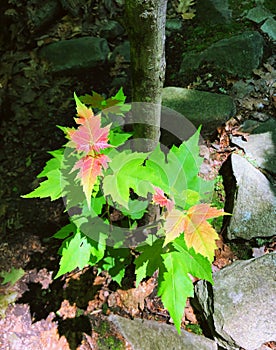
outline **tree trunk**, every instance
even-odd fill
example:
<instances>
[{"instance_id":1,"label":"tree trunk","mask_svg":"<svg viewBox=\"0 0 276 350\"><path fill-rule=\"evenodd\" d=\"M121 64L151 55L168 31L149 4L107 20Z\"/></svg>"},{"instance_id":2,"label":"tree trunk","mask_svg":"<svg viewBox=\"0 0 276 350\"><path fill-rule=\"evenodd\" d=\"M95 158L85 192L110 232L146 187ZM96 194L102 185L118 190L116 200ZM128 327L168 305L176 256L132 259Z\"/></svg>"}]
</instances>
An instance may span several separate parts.
<instances>
[{"instance_id":1,"label":"tree trunk","mask_svg":"<svg viewBox=\"0 0 276 350\"><path fill-rule=\"evenodd\" d=\"M130 48L132 83L132 120L134 132L133 150L143 152L150 152L154 150L159 141L160 133L162 91L165 75L165 30L166 18L167 0L125 0L125 13L126 27L130 44ZM153 223L157 218L159 210L156 206L149 204L147 213L144 216L140 223L142 226ZM146 228L144 234L150 233ZM148 200L151 200L150 195Z\"/></svg>"},{"instance_id":2,"label":"tree trunk","mask_svg":"<svg viewBox=\"0 0 276 350\"><path fill-rule=\"evenodd\" d=\"M134 129L134 137L141 140L135 146L135 150L147 152L153 150L159 141L160 131L161 105L161 96L165 74L165 31L167 0L125 0L126 27L130 43L131 51L132 97L132 102L139 102L133 103L132 110Z\"/></svg>"}]
</instances>

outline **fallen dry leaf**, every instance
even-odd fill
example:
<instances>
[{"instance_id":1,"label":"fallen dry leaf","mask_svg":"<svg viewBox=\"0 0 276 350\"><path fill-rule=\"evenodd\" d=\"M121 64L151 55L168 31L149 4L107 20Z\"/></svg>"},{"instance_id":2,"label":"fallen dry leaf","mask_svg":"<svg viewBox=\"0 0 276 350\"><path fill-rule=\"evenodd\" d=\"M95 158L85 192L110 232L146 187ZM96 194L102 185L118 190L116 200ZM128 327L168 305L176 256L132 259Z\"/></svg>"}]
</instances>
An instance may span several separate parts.
<instances>
[{"instance_id":1,"label":"fallen dry leaf","mask_svg":"<svg viewBox=\"0 0 276 350\"><path fill-rule=\"evenodd\" d=\"M119 289L108 297L108 303L109 307L119 307L121 308L132 316L134 316L144 309L145 299L147 297L152 293L156 285L155 279L153 278L148 279L150 280L140 283L138 287L127 290L123 290Z\"/></svg>"},{"instance_id":2,"label":"fallen dry leaf","mask_svg":"<svg viewBox=\"0 0 276 350\"><path fill-rule=\"evenodd\" d=\"M237 259L237 258L233 252L231 250L228 245L223 242L221 235L219 235L220 239L216 241L217 248L215 251L215 260L213 264L214 270L215 271L220 269L230 264L235 260Z\"/></svg>"},{"instance_id":3,"label":"fallen dry leaf","mask_svg":"<svg viewBox=\"0 0 276 350\"><path fill-rule=\"evenodd\" d=\"M57 323L53 321L55 315L54 313L50 313L46 320L41 320L37 322L33 323L32 322L29 306L24 304L17 304L14 306L9 306L4 319L0 320L0 349L19 350L35 350L39 349L52 350L70 350L67 340L64 336L60 337L58 333Z\"/></svg>"},{"instance_id":4,"label":"fallen dry leaf","mask_svg":"<svg viewBox=\"0 0 276 350\"><path fill-rule=\"evenodd\" d=\"M188 298L186 303L184 316L184 320L185 324L189 323L194 324L198 324L198 322L196 316L192 307L190 303L190 299Z\"/></svg>"},{"instance_id":5,"label":"fallen dry leaf","mask_svg":"<svg viewBox=\"0 0 276 350\"><path fill-rule=\"evenodd\" d=\"M64 319L71 318L75 318L76 316L77 310L76 303L75 303L72 305L69 304L71 303L67 300L63 300L60 308L57 312L58 315Z\"/></svg>"}]
</instances>

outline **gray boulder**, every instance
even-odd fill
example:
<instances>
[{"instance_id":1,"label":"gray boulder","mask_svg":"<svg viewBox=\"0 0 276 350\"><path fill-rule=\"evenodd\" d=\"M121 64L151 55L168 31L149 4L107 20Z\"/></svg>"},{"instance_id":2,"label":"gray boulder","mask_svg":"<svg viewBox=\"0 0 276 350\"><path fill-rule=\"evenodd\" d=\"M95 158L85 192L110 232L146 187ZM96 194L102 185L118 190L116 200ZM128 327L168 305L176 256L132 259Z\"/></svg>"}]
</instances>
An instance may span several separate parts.
<instances>
[{"instance_id":1,"label":"gray boulder","mask_svg":"<svg viewBox=\"0 0 276 350\"><path fill-rule=\"evenodd\" d=\"M229 8L229 5L228 0L197 0L196 3L196 15L197 21L205 23L204 24L204 25L207 23L212 25L229 23L231 20L232 16L232 12Z\"/></svg>"},{"instance_id":2,"label":"gray boulder","mask_svg":"<svg viewBox=\"0 0 276 350\"><path fill-rule=\"evenodd\" d=\"M275 129L268 130L265 132L259 133L255 133L248 136L246 141L240 137L233 136L231 140L233 144L237 145L245 151L246 155L256 166L269 171L276 174L276 155L275 151L276 139L276 121L268 122L264 123L267 125L273 125Z\"/></svg>"},{"instance_id":3,"label":"gray boulder","mask_svg":"<svg viewBox=\"0 0 276 350\"><path fill-rule=\"evenodd\" d=\"M120 24L119 22L111 20L105 20L107 21L103 21L100 27L100 36L105 38L108 40L112 40L120 36L124 33L125 30L124 29Z\"/></svg>"},{"instance_id":4,"label":"gray boulder","mask_svg":"<svg viewBox=\"0 0 276 350\"><path fill-rule=\"evenodd\" d=\"M276 41L276 22L274 18L272 17L276 16L267 9L260 4L260 5L256 6L249 10L245 17L246 18L254 22L260 24L258 23L264 22L261 27L262 32L268 35L272 41Z\"/></svg>"},{"instance_id":5,"label":"gray boulder","mask_svg":"<svg viewBox=\"0 0 276 350\"><path fill-rule=\"evenodd\" d=\"M173 19L168 18L166 21L166 36L169 37L169 36L174 35L182 30L182 23L181 19L177 18L171 18Z\"/></svg>"},{"instance_id":6,"label":"gray boulder","mask_svg":"<svg viewBox=\"0 0 276 350\"><path fill-rule=\"evenodd\" d=\"M114 63L116 61L116 57L119 56L123 58L123 63L130 63L130 42L128 41L124 41L123 44L117 46L112 53L110 57L110 63Z\"/></svg>"},{"instance_id":7,"label":"gray boulder","mask_svg":"<svg viewBox=\"0 0 276 350\"><path fill-rule=\"evenodd\" d=\"M166 324L153 321L137 319L131 320L115 315L110 315L109 319L118 329L121 333L131 345L133 350L167 350L171 349L178 350L216 350L217 346L215 342L207 338L182 330L179 336L174 327Z\"/></svg>"},{"instance_id":8,"label":"gray boulder","mask_svg":"<svg viewBox=\"0 0 276 350\"><path fill-rule=\"evenodd\" d=\"M214 133L217 127L222 124L228 119L235 114L235 105L231 97L224 95L176 87L167 87L163 89L162 96L162 105L178 112L186 118L197 127L202 124L202 134Z\"/></svg>"},{"instance_id":9,"label":"gray boulder","mask_svg":"<svg viewBox=\"0 0 276 350\"><path fill-rule=\"evenodd\" d=\"M34 33L44 30L49 26L62 15L61 7L58 1L54 0L49 0L46 2L41 2L39 5L39 1L35 6L28 6L26 9L28 20L27 22L31 32Z\"/></svg>"},{"instance_id":10,"label":"gray boulder","mask_svg":"<svg viewBox=\"0 0 276 350\"><path fill-rule=\"evenodd\" d=\"M276 337L275 319L276 315L274 302L276 291L275 273L276 263L276 253L270 253L258 258L245 261L238 261L214 274L214 285L212 287L204 281L199 281L195 287L195 291L198 303L209 324L215 338L221 347L231 350L237 350L241 348L248 350L255 350L268 341L275 341Z\"/></svg>"},{"instance_id":11,"label":"gray boulder","mask_svg":"<svg viewBox=\"0 0 276 350\"><path fill-rule=\"evenodd\" d=\"M232 239L241 238L247 240L257 237L271 237L275 235L276 229L276 220L275 216L276 204L275 189L272 184L262 172L254 167L248 160L243 157L233 153L231 157L233 171L237 184L237 188L234 203L233 211L227 233L227 237L231 240Z\"/></svg>"},{"instance_id":12,"label":"gray boulder","mask_svg":"<svg viewBox=\"0 0 276 350\"><path fill-rule=\"evenodd\" d=\"M274 15L268 10L264 7L260 5L255 7L254 7L248 11L247 15L244 17L256 23L260 23L262 22L268 18L272 18Z\"/></svg>"},{"instance_id":13,"label":"gray boulder","mask_svg":"<svg viewBox=\"0 0 276 350\"><path fill-rule=\"evenodd\" d=\"M275 43L276 41L276 20L275 20L272 18L268 18L265 22L261 27L261 30L268 35L271 40Z\"/></svg>"},{"instance_id":14,"label":"gray boulder","mask_svg":"<svg viewBox=\"0 0 276 350\"><path fill-rule=\"evenodd\" d=\"M76 39L64 40L49 44L40 50L40 57L49 62L50 65L53 72L74 71L84 70L86 69L93 68L104 63L106 61L109 49L106 39L95 37L82 37Z\"/></svg>"},{"instance_id":15,"label":"gray boulder","mask_svg":"<svg viewBox=\"0 0 276 350\"><path fill-rule=\"evenodd\" d=\"M252 31L248 31L228 39L223 39L215 43L201 53L185 53L180 70L180 75L184 75L200 67L204 62L212 65L217 69L221 70L235 76L243 78L248 77L252 74L252 70L256 68L260 65L263 55L264 41L262 37L258 32Z\"/></svg>"}]
</instances>

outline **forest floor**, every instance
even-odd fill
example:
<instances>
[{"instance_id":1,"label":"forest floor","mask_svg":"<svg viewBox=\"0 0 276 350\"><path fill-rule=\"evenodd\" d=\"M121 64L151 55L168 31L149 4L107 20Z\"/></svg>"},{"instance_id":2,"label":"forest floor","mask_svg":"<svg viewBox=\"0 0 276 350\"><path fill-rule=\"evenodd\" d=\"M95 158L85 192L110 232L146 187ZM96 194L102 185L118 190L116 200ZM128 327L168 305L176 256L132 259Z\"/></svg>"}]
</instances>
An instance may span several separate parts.
<instances>
[{"instance_id":1,"label":"forest floor","mask_svg":"<svg viewBox=\"0 0 276 350\"><path fill-rule=\"evenodd\" d=\"M35 177L41 170L48 158L46 151L57 149L64 143L63 135L54 125L65 125L66 114L71 111L70 119L74 114L73 102L67 98L65 92L66 88L85 90L79 76L73 88L69 78L49 81L45 84L53 84L52 94L53 108L57 117L54 124L42 115L31 118L22 106L39 97L40 90L33 96L23 94L23 90L17 88L22 83L21 76L15 74L16 83L11 86L15 99L20 100L17 112L6 105L4 113L12 113L4 118L1 128L0 181L0 271L13 271L11 283L0 285L0 317L4 317L0 333L8 334L12 330L15 334L14 343L20 333L17 350L42 348L47 349L69 349L68 342L71 349L130 349L129 345L105 319L111 313L116 313L128 318L137 317L171 323L168 312L164 309L156 290L156 275L144 282L138 288L134 288L132 267L130 266L122 287L113 282L107 273L97 274L96 268L86 268L81 271L75 271L57 280L52 279L58 269L59 257L57 253L60 241L51 238L54 233L68 221L62 201L38 200L25 200L19 197L38 184ZM272 63L276 61L274 56L258 70L250 81L254 88L254 95L244 100L236 99L239 119L234 122L242 123L252 112L259 101L263 101L265 87L276 75ZM217 76L206 67L206 71L197 76L189 83L189 87L216 93L220 87L229 90L235 81L230 77ZM231 249L222 239L218 243L218 247L213 267L219 269L239 258L239 252ZM213 143L222 147L214 156L219 160L226 159L229 152L220 152L223 147L227 148L233 124L231 119L220 131L214 130L215 138L209 141L209 147ZM186 330L202 333L201 317L197 315L188 300L182 325ZM173 71L179 64L168 59L167 85L178 85L173 76ZM38 80L38 75L43 76L43 67L33 66L24 71L32 81ZM10 67L10 57L3 55L4 61L1 67L1 77L5 77ZM275 115L276 101L270 97L269 103L264 107L269 115ZM104 83L95 88L99 92L111 93L106 87L111 77L105 77ZM24 60L22 53L14 50L14 61ZM168 52L172 54L177 41L170 39ZM7 344L0 341L0 349L8 349ZM269 348L276 350L276 344L270 343ZM64 27L70 25L65 22Z\"/></svg>"}]
</instances>

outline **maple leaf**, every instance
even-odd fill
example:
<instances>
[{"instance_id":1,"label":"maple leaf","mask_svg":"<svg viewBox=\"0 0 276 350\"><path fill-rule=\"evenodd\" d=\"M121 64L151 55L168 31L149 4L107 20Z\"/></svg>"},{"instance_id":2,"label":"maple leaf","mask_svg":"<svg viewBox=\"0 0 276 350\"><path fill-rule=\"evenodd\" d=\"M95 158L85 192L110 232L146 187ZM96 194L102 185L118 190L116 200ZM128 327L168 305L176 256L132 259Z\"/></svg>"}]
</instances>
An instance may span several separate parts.
<instances>
[{"instance_id":1,"label":"maple leaf","mask_svg":"<svg viewBox=\"0 0 276 350\"><path fill-rule=\"evenodd\" d=\"M169 312L173 320L178 333L180 333L181 321L186 303L186 299L189 297L193 297L193 285L191 280L188 275L188 272L185 260L183 258L181 253L177 252L172 252L161 255L164 263L164 268L160 268L160 275L158 281L159 286L158 289L158 295L160 296L164 306Z\"/></svg>"},{"instance_id":2,"label":"maple leaf","mask_svg":"<svg viewBox=\"0 0 276 350\"><path fill-rule=\"evenodd\" d=\"M165 220L164 228L166 235L164 243L164 246L175 239L176 238L182 233L184 232L184 223L185 213L184 213L179 210L175 208L173 208L167 215L165 218L166 222Z\"/></svg>"},{"instance_id":3,"label":"maple leaf","mask_svg":"<svg viewBox=\"0 0 276 350\"><path fill-rule=\"evenodd\" d=\"M200 128L198 131L189 139L183 142L179 147L173 146L166 157L159 146L151 153L146 163L146 165L152 172L150 180L153 185L161 188L167 194L174 199L175 204L185 209L189 208L187 201L188 192L184 195L183 191L190 191L197 192L200 199L208 203L210 194L213 192L214 182L212 181L206 181L198 175L203 159L199 155L199 144Z\"/></svg>"},{"instance_id":4,"label":"maple leaf","mask_svg":"<svg viewBox=\"0 0 276 350\"><path fill-rule=\"evenodd\" d=\"M84 124L83 123L86 119L91 117L95 115L94 114L91 108L86 107L79 99L75 93L74 92L74 97L76 104L77 116L80 118L75 118L76 123L80 124Z\"/></svg>"},{"instance_id":5,"label":"maple leaf","mask_svg":"<svg viewBox=\"0 0 276 350\"><path fill-rule=\"evenodd\" d=\"M106 168L109 160L108 156L101 154L97 154L99 155L91 156L87 155L79 160L73 167L72 171L79 169L79 174L78 172L77 178L81 179L81 181L89 209L90 209L91 205L91 195L93 188L98 176L102 175L102 168Z\"/></svg>"},{"instance_id":6,"label":"maple leaf","mask_svg":"<svg viewBox=\"0 0 276 350\"><path fill-rule=\"evenodd\" d=\"M97 153L102 149L112 146L108 144L108 136L111 124L101 129L101 119L100 115L97 116L89 117L84 120L77 130L73 130L69 131L69 136L71 140L75 144L75 148L79 151L83 151L87 154L91 152L95 152Z\"/></svg>"},{"instance_id":7,"label":"maple leaf","mask_svg":"<svg viewBox=\"0 0 276 350\"><path fill-rule=\"evenodd\" d=\"M24 198L43 198L50 197L52 201L53 201L61 197L64 189L64 183L62 180L62 175L61 170L63 158L63 148L55 151L48 152L53 156L46 164L42 172L37 176L38 178L47 177L47 179L40 183L38 187L31 192L20 197Z\"/></svg>"},{"instance_id":8,"label":"maple leaf","mask_svg":"<svg viewBox=\"0 0 276 350\"><path fill-rule=\"evenodd\" d=\"M153 202L160 205L162 207L166 207L168 211L171 211L173 209L174 203L174 202L166 197L163 190L158 187L154 186L155 192L153 195Z\"/></svg>"},{"instance_id":9,"label":"maple leaf","mask_svg":"<svg viewBox=\"0 0 276 350\"><path fill-rule=\"evenodd\" d=\"M115 155L109 165L110 168L114 173L103 178L103 189L105 196L110 195L114 201L128 209L129 199L129 192L130 188L139 196L146 198L148 193L152 191L152 186L149 182L147 177L148 173L146 169L143 165L145 159L148 155L148 153L137 153L139 152L130 153L127 151L123 151Z\"/></svg>"},{"instance_id":10,"label":"maple leaf","mask_svg":"<svg viewBox=\"0 0 276 350\"><path fill-rule=\"evenodd\" d=\"M135 266L136 282L137 287L141 281L145 278L153 275L154 272L160 268L163 264L163 260L161 255L164 250L162 246L164 240L158 239L151 244L141 246L137 249L141 254L137 257L134 262Z\"/></svg>"},{"instance_id":11,"label":"maple leaf","mask_svg":"<svg viewBox=\"0 0 276 350\"><path fill-rule=\"evenodd\" d=\"M90 104L93 108L102 109L102 104L105 99L104 98L104 97L94 91L92 91L92 95L86 94L84 96L80 96L80 98L83 103Z\"/></svg>"},{"instance_id":12,"label":"maple leaf","mask_svg":"<svg viewBox=\"0 0 276 350\"><path fill-rule=\"evenodd\" d=\"M185 213L175 209L168 213L164 227L166 234L164 245L165 245L172 241L184 232L184 238L188 248L193 247L196 253L199 253L207 257L209 261L212 261L214 256L214 250L216 249L216 245L215 241L219 239L218 234L207 220L208 219L217 217L229 214L210 206L209 204L200 204L193 206Z\"/></svg>"},{"instance_id":13,"label":"maple leaf","mask_svg":"<svg viewBox=\"0 0 276 350\"><path fill-rule=\"evenodd\" d=\"M188 249L182 236L177 238L172 245L173 247L179 251L170 251L164 254L161 254L162 260L162 265L159 266L158 289L158 294L161 298L162 302L169 312L174 322L176 329L180 334L181 321L186 303L186 299L189 297L193 297L194 293L193 284L190 275L206 280L213 284L211 264L207 259L200 254L196 254L193 248Z\"/></svg>"},{"instance_id":14,"label":"maple leaf","mask_svg":"<svg viewBox=\"0 0 276 350\"><path fill-rule=\"evenodd\" d=\"M217 247L215 241L219 239L219 237L217 233L210 223L206 221L208 219L218 217L229 214L210 206L209 204L199 204L190 208L187 213L185 217L184 228L184 237L188 248L193 247L195 251L207 257L210 262L213 261L214 256L214 252Z\"/></svg>"},{"instance_id":15,"label":"maple leaf","mask_svg":"<svg viewBox=\"0 0 276 350\"><path fill-rule=\"evenodd\" d=\"M91 252L90 253L91 247L89 243L88 244L87 238L81 235L78 231L73 237L68 240L62 250L62 257L60 261L60 267L55 279L68 272L70 272L76 268L82 269L84 266L88 265Z\"/></svg>"}]
</instances>

